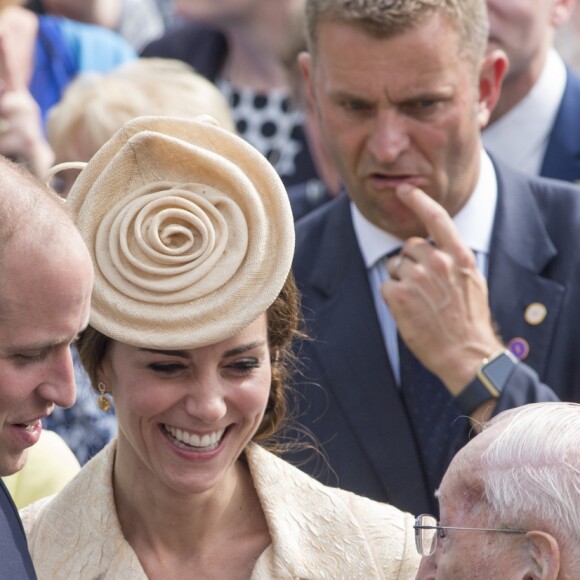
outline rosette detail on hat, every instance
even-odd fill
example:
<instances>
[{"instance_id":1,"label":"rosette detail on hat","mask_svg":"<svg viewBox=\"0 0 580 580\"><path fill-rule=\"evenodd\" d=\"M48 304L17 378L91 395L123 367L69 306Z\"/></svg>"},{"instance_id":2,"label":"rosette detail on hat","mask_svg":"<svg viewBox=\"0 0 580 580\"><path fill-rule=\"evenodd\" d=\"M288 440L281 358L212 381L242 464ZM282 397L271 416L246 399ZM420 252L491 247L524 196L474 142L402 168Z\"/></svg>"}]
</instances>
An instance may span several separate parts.
<instances>
[{"instance_id":1,"label":"rosette detail on hat","mask_svg":"<svg viewBox=\"0 0 580 580\"><path fill-rule=\"evenodd\" d=\"M164 349L193 348L218 342L236 333L266 311L280 291L289 272L294 248L294 225L287 194L276 172L262 155L239 137L204 120L192 120L163 117L143 117L130 122L102 147L81 173L67 199L79 228L91 252L96 272L90 322L99 331L112 338L135 346Z\"/></svg>"}]
</instances>

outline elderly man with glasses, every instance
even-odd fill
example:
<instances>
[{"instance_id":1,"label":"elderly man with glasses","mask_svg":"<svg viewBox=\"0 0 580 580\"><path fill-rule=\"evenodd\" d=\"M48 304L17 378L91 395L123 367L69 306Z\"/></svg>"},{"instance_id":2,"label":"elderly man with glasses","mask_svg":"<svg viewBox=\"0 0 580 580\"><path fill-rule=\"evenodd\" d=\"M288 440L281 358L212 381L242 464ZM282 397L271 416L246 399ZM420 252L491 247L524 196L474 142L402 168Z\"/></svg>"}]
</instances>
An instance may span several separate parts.
<instances>
[{"instance_id":1,"label":"elderly man with glasses","mask_svg":"<svg viewBox=\"0 0 580 580\"><path fill-rule=\"evenodd\" d=\"M551 402L532 404L503 412L484 426L484 430L457 454L450 465L436 494L440 503L441 523L429 515L419 515L415 525L417 550L423 557L417 580L453 579L568 580L580 578L580 404Z\"/></svg>"}]
</instances>

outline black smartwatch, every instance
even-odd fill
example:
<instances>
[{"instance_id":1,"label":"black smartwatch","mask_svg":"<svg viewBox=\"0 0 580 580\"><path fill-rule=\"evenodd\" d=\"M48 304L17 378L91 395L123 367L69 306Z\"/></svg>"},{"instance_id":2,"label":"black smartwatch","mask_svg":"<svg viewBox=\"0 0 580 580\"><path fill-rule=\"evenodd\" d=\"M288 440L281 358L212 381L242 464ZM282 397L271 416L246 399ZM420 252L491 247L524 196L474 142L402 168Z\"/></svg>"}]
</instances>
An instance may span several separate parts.
<instances>
[{"instance_id":1,"label":"black smartwatch","mask_svg":"<svg viewBox=\"0 0 580 580\"><path fill-rule=\"evenodd\" d=\"M506 349L495 356L483 360L476 377L455 399L455 401L460 411L466 415L470 415L482 404L490 399L498 399L509 380L513 372L519 361L509 350Z\"/></svg>"}]
</instances>

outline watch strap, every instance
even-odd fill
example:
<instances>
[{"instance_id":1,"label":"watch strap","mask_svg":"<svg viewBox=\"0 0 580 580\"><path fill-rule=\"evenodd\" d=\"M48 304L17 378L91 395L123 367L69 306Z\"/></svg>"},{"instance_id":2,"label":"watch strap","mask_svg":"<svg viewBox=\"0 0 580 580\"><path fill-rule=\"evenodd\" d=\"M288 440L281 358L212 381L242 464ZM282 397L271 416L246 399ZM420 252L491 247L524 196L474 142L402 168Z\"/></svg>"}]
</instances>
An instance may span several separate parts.
<instances>
[{"instance_id":1,"label":"watch strap","mask_svg":"<svg viewBox=\"0 0 580 580\"><path fill-rule=\"evenodd\" d=\"M484 385L477 376L474 380L465 387L463 391L455 398L455 402L460 411L465 415L471 416L471 415L477 408L488 400L496 398Z\"/></svg>"}]
</instances>

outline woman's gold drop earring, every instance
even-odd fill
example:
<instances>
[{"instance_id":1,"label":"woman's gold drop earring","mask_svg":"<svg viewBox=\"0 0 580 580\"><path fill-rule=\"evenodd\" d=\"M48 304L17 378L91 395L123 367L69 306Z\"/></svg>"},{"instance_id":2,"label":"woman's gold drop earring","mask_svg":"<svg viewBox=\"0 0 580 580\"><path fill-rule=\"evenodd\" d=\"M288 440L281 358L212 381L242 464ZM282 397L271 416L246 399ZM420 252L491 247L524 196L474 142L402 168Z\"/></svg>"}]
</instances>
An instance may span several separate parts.
<instances>
[{"instance_id":1,"label":"woman's gold drop earring","mask_svg":"<svg viewBox=\"0 0 580 580\"><path fill-rule=\"evenodd\" d=\"M105 412L109 411L111 407L111 403L109 399L105 395L107 391L103 382L98 382L97 388L100 394L97 401L100 409Z\"/></svg>"}]
</instances>

